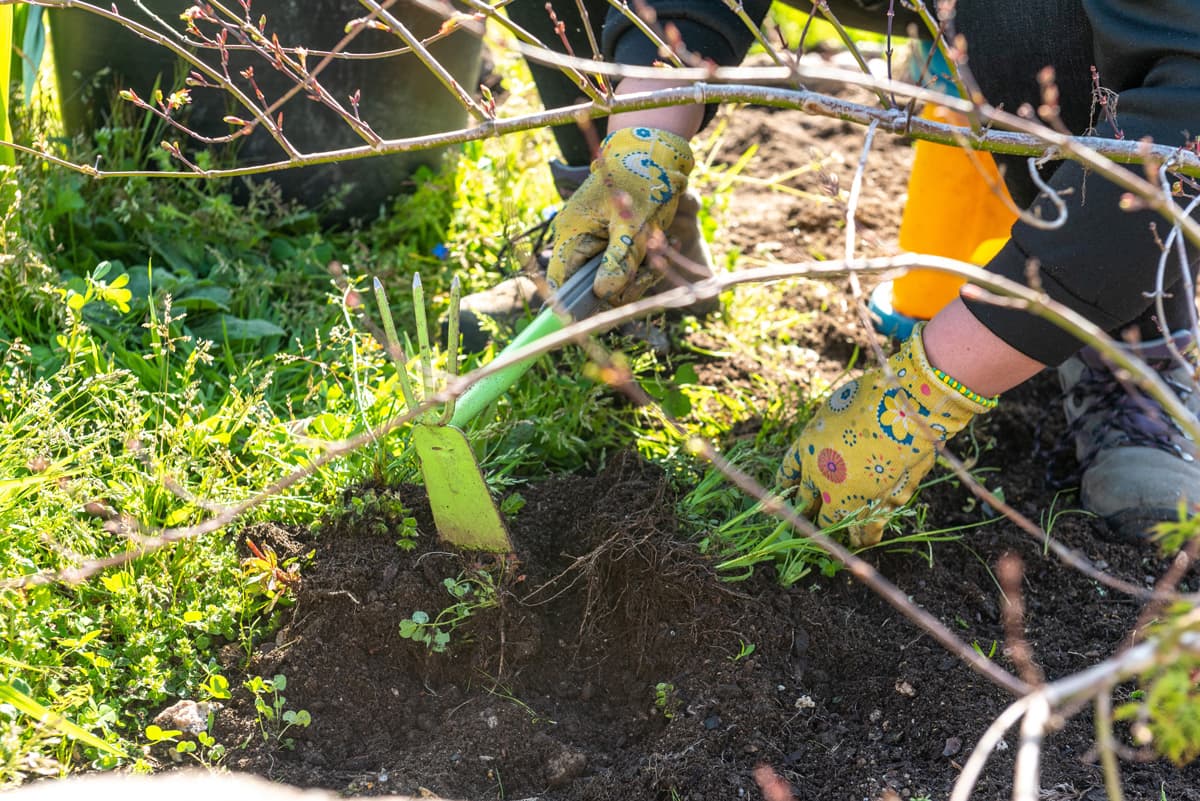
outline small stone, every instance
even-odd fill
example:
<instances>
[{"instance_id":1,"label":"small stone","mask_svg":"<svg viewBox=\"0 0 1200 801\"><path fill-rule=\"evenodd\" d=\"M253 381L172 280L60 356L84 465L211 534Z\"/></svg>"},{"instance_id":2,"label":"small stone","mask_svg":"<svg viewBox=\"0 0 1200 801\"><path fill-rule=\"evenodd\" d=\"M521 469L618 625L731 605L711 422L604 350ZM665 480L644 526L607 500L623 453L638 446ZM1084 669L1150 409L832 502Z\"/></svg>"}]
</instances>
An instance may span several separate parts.
<instances>
[{"instance_id":1,"label":"small stone","mask_svg":"<svg viewBox=\"0 0 1200 801\"><path fill-rule=\"evenodd\" d=\"M961 750L962 746L962 742L960 738L952 736L946 739L942 755L945 757L951 757L958 754Z\"/></svg>"},{"instance_id":2,"label":"small stone","mask_svg":"<svg viewBox=\"0 0 1200 801\"><path fill-rule=\"evenodd\" d=\"M721 720L719 715L714 714L706 718L703 722L705 729L710 730L716 730L721 724Z\"/></svg>"},{"instance_id":3,"label":"small stone","mask_svg":"<svg viewBox=\"0 0 1200 801\"><path fill-rule=\"evenodd\" d=\"M546 782L550 788L560 788L566 786L583 774L587 765L587 757L581 752L564 750L549 760L545 766Z\"/></svg>"},{"instance_id":4,"label":"small stone","mask_svg":"<svg viewBox=\"0 0 1200 801\"><path fill-rule=\"evenodd\" d=\"M916 691L910 683L902 679L898 679L895 684L895 691L905 697L915 697Z\"/></svg>"},{"instance_id":5,"label":"small stone","mask_svg":"<svg viewBox=\"0 0 1200 801\"><path fill-rule=\"evenodd\" d=\"M194 736L207 730L210 707L209 703L198 703L194 701L185 699L178 702L165 709L155 716L152 722L162 729L167 731L176 730L190 736Z\"/></svg>"}]
</instances>

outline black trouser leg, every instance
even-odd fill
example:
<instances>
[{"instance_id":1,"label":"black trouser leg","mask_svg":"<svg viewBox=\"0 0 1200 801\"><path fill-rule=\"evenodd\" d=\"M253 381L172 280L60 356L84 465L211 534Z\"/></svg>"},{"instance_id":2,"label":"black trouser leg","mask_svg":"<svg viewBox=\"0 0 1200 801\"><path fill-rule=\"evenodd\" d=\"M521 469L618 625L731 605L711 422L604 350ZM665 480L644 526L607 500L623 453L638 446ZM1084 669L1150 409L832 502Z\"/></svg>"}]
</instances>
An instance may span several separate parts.
<instances>
[{"instance_id":1,"label":"black trouser leg","mask_svg":"<svg viewBox=\"0 0 1200 801\"><path fill-rule=\"evenodd\" d=\"M1076 135L1093 130L1104 137L1152 138L1156 143L1181 146L1196 132L1195 115L1200 106L1200 5L1190 0L1027 0L1015 4L984 0L959 0L954 26L967 42L969 67L989 103L1011 112L1042 104L1038 75L1047 65L1054 69L1062 122ZM1019 222L1010 243L989 266L993 271L1024 284L1030 263L1036 263L1041 284L1053 297L1115 335L1134 327L1144 340L1190 327L1196 298L1187 292L1176 258L1165 277L1167 318L1160 321L1150 296L1156 284L1161 238L1171 226L1154 211L1121 211L1124 189L1065 160L1047 165L1040 174L1068 205L1067 223L1048 232ZM1024 312L971 301L970 310L1005 341L1039 361L1056 365L1076 350L1080 343L1056 326ZM1025 158L999 157L1011 195L1020 206L1038 209L1045 220L1057 215L1030 177ZM886 24L886 2L865 13L857 2L830 2L836 14L862 27L881 32ZM1093 65L1103 86L1117 93L1115 126L1093 107ZM953 225L953 210L947 209L947 224Z\"/></svg>"},{"instance_id":2,"label":"black trouser leg","mask_svg":"<svg viewBox=\"0 0 1200 801\"><path fill-rule=\"evenodd\" d=\"M511 20L533 34L548 48L560 52L566 51L546 9L546 0L514 0L505 8ZM582 102L587 99L576 84L558 69L530 62L529 66L543 104L548 109ZM575 55L582 58L592 58L593 52L576 0L559 0L553 4L556 16L565 26L564 33ZM582 165L590 162L593 155L588 136L575 124L556 126L552 129L564 161L572 165ZM600 42L600 31L609 7L605 0L584 0L583 4L595 33L595 41ZM597 141L605 136L605 119L592 120Z\"/></svg>"}]
</instances>

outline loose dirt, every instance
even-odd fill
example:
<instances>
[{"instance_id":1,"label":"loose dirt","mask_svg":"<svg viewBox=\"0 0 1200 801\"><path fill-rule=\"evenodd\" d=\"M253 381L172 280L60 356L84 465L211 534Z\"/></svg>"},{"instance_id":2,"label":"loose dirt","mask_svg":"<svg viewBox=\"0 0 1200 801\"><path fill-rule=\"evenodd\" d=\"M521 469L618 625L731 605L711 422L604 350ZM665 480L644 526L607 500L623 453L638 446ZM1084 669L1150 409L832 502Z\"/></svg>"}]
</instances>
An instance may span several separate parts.
<instances>
[{"instance_id":1,"label":"loose dirt","mask_svg":"<svg viewBox=\"0 0 1200 801\"><path fill-rule=\"evenodd\" d=\"M581 800L762 798L753 770L762 763L775 769L798 799L945 798L975 742L1012 699L968 668L846 573L811 577L783 590L768 567L732 584L680 537L666 477L632 456L622 456L596 475L576 475L522 488L527 505L512 521L516 558L503 563L437 550L401 551L392 532L368 518L313 534L270 528L251 532L287 556L315 551L279 635L256 650L248 673L288 676L287 707L311 712L311 727L289 731L293 749L262 741L250 696L240 690L218 717L218 741L249 746L230 750L229 767L300 785L325 787L359 795L430 792L450 798ZM880 549L869 560L915 602L1008 669L995 567L1005 553L1024 561L1028 641L1037 662L1051 679L1081 670L1120 649L1142 606L1061 565L1016 525L999 519L930 550ZM757 176L794 169L799 153L816 165L790 183L805 195L742 187L730 214L728 246L782 261L841 255L841 206L828 201L833 180L847 187L862 143L862 129L793 112L745 109L737 113L721 153L729 162L758 142ZM1078 503L1049 479L1071 469L1051 448L1062 433L1053 376L1042 376L1014 394L974 430L981 468L1010 504L1108 572L1147 587L1166 565L1149 546L1108 541L1095 521L1081 514L1047 515ZM865 255L893 253L910 151L902 141L880 139L859 213ZM1102 775L1095 759L1091 715L1084 710L1045 743L1043 799L1103 799ZM451 633L451 649L439 655L397 635L399 622L421 609L432 617L455 602L443 582L483 567L500 577L493 607L479 609ZM1134 760L1122 766L1130 799L1200 800L1200 768ZM831 370L868 337L845 312L834 311L804 336ZM932 527L975 523L985 514L964 489L947 480L923 493ZM1017 740L1010 734L988 768L975 798L1008 798ZM415 512L423 543L432 541L433 525L420 488L372 488L377 498L394 496ZM1183 586L1198 589L1194 573Z\"/></svg>"}]
</instances>

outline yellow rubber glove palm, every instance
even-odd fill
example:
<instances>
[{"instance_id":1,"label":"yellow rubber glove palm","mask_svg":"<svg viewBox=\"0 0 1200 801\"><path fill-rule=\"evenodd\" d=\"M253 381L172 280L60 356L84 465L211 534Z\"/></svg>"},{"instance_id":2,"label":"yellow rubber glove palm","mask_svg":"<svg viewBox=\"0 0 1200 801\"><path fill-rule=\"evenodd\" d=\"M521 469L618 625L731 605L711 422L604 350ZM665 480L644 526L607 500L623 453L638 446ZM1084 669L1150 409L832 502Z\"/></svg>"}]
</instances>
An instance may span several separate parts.
<instances>
[{"instance_id":1,"label":"yellow rubber glove palm","mask_svg":"<svg viewBox=\"0 0 1200 801\"><path fill-rule=\"evenodd\" d=\"M996 401L975 395L933 369L924 353L921 324L888 362L893 379L877 368L837 388L808 423L779 467L777 481L784 487L799 486L797 502L805 516L825 528L862 509L897 508L910 500L918 484L935 463L937 445L962 430L974 416L993 409ZM851 543L859 547L879 542L885 521L877 518L851 529Z\"/></svg>"},{"instance_id":2,"label":"yellow rubber glove palm","mask_svg":"<svg viewBox=\"0 0 1200 801\"><path fill-rule=\"evenodd\" d=\"M650 235L669 227L695 161L687 141L671 132L635 126L614 131L605 140L587 178L564 205L552 223L553 246L546 274L551 286L559 286L585 262L603 250L605 254L594 282L595 295L616 305L636 299L658 278L652 275L637 276L637 270L645 256Z\"/></svg>"}]
</instances>

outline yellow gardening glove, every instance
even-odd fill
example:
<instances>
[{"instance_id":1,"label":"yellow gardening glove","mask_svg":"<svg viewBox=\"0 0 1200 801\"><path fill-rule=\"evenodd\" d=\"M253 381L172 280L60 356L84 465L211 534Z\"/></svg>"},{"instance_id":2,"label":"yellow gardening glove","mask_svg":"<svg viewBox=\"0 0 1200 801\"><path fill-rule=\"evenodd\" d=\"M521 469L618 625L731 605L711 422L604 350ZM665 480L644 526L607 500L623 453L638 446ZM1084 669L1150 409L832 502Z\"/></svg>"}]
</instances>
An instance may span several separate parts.
<instances>
[{"instance_id":1,"label":"yellow gardening glove","mask_svg":"<svg viewBox=\"0 0 1200 801\"><path fill-rule=\"evenodd\" d=\"M658 279L653 275L637 276L637 270L645 256L650 235L669 227L695 161L687 140L672 133L642 126L617 130L604 139L599 156L591 165L591 173L568 200L552 222L553 247L547 271L548 282L556 288L599 251L606 251L592 288L599 298L617 304L633 301Z\"/></svg>"},{"instance_id":2,"label":"yellow gardening glove","mask_svg":"<svg viewBox=\"0 0 1200 801\"><path fill-rule=\"evenodd\" d=\"M977 395L930 366L923 349L921 324L888 362L893 378L876 368L836 389L805 427L780 466L776 480L785 487L798 486L798 505L805 516L825 528L864 508L898 508L907 502L935 461L937 446L964 428L974 416L995 407L997 401ZM882 536L884 520L877 518L851 530L851 543L857 547L876 544Z\"/></svg>"}]
</instances>

